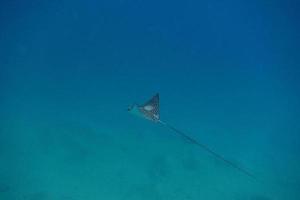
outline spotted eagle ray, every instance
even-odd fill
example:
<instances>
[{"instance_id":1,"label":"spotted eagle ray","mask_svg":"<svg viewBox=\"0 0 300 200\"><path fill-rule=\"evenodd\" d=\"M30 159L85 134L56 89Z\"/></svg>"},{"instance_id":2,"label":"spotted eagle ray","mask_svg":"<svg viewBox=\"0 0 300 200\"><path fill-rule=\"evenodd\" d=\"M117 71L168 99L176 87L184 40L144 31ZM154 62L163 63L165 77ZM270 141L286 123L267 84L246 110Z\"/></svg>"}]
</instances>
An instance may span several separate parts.
<instances>
[{"instance_id":1,"label":"spotted eagle ray","mask_svg":"<svg viewBox=\"0 0 300 200\"><path fill-rule=\"evenodd\" d=\"M143 118L145 118L153 122L158 123L168 128L174 132L175 133L179 135L187 141L198 146L212 155L216 158L222 161L241 172L246 175L252 178L256 179L256 177L251 173L232 162L228 160L221 155L217 153L207 146L199 142L195 139L189 136L185 133L179 130L173 126L168 123L165 122L160 119L159 95L158 93L157 93L149 100L145 103L141 105L135 104L131 105L128 109L129 112L137 115Z\"/></svg>"}]
</instances>

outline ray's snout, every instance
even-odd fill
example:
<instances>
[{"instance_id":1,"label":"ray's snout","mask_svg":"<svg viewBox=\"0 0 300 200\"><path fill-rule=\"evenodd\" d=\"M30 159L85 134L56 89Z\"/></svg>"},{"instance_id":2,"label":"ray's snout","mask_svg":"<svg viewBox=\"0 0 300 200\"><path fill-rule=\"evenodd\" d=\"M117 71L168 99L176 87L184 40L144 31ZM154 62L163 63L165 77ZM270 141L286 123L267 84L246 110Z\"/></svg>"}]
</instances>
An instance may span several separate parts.
<instances>
[{"instance_id":1,"label":"ray's snout","mask_svg":"<svg viewBox=\"0 0 300 200\"><path fill-rule=\"evenodd\" d=\"M135 104L132 104L127 107L127 111L132 111L135 106Z\"/></svg>"},{"instance_id":2,"label":"ray's snout","mask_svg":"<svg viewBox=\"0 0 300 200\"><path fill-rule=\"evenodd\" d=\"M132 109L132 105L131 105L127 107L127 111L131 111Z\"/></svg>"}]
</instances>

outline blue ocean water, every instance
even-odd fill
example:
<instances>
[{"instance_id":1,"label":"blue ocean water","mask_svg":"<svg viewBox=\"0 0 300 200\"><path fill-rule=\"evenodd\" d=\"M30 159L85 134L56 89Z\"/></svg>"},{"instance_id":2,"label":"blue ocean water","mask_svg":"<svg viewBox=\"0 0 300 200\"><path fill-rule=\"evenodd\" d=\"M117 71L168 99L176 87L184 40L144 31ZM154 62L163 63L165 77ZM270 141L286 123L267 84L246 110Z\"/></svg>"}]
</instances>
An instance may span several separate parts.
<instances>
[{"instance_id":1,"label":"blue ocean water","mask_svg":"<svg viewBox=\"0 0 300 200\"><path fill-rule=\"evenodd\" d=\"M201 200L296 200L300 199L300 102L299 11L300 6L297 0L251 1L193 1L162 1L96 0L28 1L12 0L0 2L0 199L7 200L142 200ZM129 104L146 102L156 92L160 93L160 118L205 144L231 161L253 173L259 180L253 180L158 124L132 116L126 111Z\"/></svg>"}]
</instances>

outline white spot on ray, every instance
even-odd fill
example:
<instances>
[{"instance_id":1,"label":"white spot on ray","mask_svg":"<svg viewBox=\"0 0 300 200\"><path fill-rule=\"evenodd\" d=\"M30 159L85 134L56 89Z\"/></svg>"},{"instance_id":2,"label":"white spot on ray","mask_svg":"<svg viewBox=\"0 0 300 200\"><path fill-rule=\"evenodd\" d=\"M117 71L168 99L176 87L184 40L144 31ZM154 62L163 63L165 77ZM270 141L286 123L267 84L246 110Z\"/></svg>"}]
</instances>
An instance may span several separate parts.
<instances>
[{"instance_id":1,"label":"white spot on ray","mask_svg":"<svg viewBox=\"0 0 300 200\"><path fill-rule=\"evenodd\" d=\"M147 105L143 107L145 108L144 109L147 111L151 111L155 108L151 105Z\"/></svg>"}]
</instances>

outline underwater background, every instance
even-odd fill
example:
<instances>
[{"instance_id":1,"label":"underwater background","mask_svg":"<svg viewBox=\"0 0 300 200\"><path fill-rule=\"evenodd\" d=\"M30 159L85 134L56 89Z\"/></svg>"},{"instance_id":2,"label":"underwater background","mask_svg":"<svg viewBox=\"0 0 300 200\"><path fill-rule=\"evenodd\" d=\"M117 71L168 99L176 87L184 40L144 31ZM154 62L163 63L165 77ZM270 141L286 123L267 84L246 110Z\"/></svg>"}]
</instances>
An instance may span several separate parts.
<instances>
[{"instance_id":1,"label":"underwater background","mask_svg":"<svg viewBox=\"0 0 300 200\"><path fill-rule=\"evenodd\" d=\"M215 200L300 200L300 53L299 0L249 1L189 0L185 1L157 0L146 1L138 0L58 0L40 1L2 0L0 4L0 187L0 200ZM192 144L175 135L163 126L131 115L126 110L131 103L144 103L156 93L160 93L161 119L169 123L205 144L231 161L253 173L259 180L253 180Z\"/></svg>"}]
</instances>

